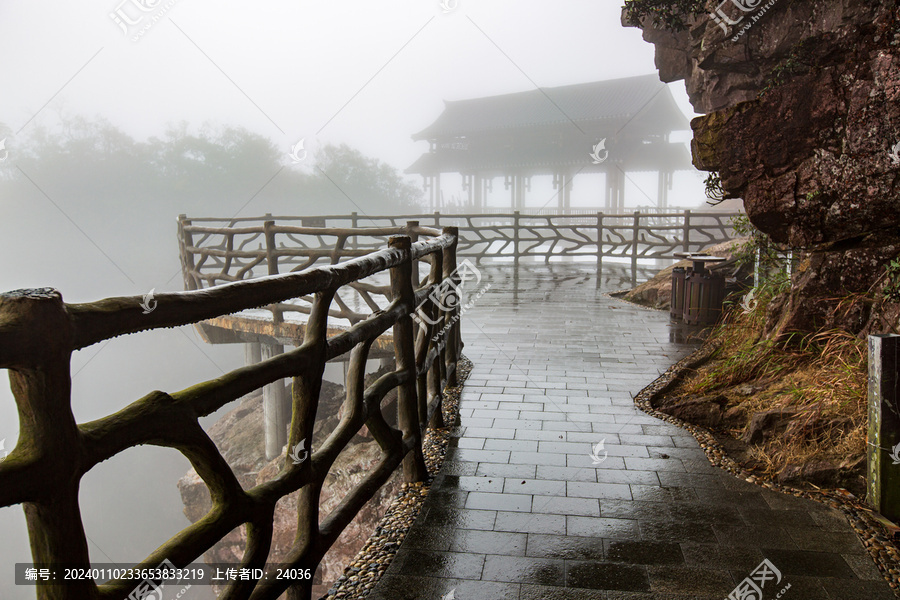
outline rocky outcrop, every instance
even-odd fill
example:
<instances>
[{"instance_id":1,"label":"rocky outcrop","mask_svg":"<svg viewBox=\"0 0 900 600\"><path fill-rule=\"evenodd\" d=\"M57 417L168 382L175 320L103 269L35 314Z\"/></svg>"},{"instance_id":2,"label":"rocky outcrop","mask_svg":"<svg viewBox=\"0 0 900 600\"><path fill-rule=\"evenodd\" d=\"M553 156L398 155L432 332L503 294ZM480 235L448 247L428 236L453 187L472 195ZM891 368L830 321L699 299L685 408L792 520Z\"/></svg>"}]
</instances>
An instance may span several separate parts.
<instances>
[{"instance_id":1,"label":"rocky outcrop","mask_svg":"<svg viewBox=\"0 0 900 600\"><path fill-rule=\"evenodd\" d=\"M839 299L852 294L871 292L885 272L884 264L900 252L900 202L898 186L900 144L900 36L897 3L862 0L809 1L771 0L734 0L726 3L710 2L705 8L738 22L725 30L708 14L690 16L687 29L676 33L655 28L647 18L640 24L645 39L656 46L656 63L663 81L683 80L694 109L706 115L693 119L693 162L699 169L718 172L727 198L742 197L750 221L779 244L804 251L804 269L794 280L792 290L771 315L770 336L789 331L808 331L835 325L855 333L865 333L883 321L883 315L872 313L835 318L833 307Z\"/></svg>"},{"instance_id":2,"label":"rocky outcrop","mask_svg":"<svg viewBox=\"0 0 900 600\"><path fill-rule=\"evenodd\" d=\"M208 433L244 488L249 489L274 478L282 468L286 453L271 461L265 460L262 395L257 395L244 400L212 426ZM325 556L315 580L314 597L322 596L366 542L403 483L396 473L356 517ZM325 480L320 501L320 515L328 515L376 465L381 457L380 448L364 429L339 456ZM297 492L278 501L274 517L274 529L269 561L276 564L284 558L294 541L297 523ZM339 421L344 394L343 386L323 381L312 446L313 450L324 441ZM211 507L210 492L193 468L178 483L184 505L184 513L193 523L203 517ZM240 563L247 540L245 531L243 527L233 531L205 554L207 563ZM366 377L368 384L387 370L383 369ZM396 394L392 393L384 400L383 408L394 402Z\"/></svg>"}]
</instances>

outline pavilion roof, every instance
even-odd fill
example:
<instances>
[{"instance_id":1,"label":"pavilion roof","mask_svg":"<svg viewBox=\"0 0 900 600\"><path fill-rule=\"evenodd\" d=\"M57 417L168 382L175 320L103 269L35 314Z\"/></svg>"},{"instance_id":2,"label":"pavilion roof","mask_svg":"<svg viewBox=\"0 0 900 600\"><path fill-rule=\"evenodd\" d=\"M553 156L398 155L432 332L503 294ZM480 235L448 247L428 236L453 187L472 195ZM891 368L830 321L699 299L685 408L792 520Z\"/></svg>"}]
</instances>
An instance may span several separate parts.
<instances>
[{"instance_id":1,"label":"pavilion roof","mask_svg":"<svg viewBox=\"0 0 900 600\"><path fill-rule=\"evenodd\" d=\"M457 137L503 130L537 128L565 124L586 125L589 130L608 121L627 122L643 112L651 112L656 133L690 129L688 121L676 104L667 86L659 80L656 73L619 79L532 90L495 96L445 102L445 110L432 124L412 136L414 140L428 140Z\"/></svg>"}]
</instances>

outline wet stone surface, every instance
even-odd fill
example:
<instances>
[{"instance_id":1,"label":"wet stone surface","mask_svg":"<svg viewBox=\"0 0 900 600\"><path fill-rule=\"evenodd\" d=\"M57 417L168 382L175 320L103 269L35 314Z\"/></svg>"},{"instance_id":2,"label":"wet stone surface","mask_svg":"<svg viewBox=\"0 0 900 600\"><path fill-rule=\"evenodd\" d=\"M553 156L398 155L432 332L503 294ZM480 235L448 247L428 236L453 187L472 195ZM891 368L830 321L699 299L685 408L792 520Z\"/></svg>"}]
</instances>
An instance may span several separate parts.
<instances>
[{"instance_id":1,"label":"wet stone surface","mask_svg":"<svg viewBox=\"0 0 900 600\"><path fill-rule=\"evenodd\" d=\"M712 467L689 432L649 416L633 406L632 396L696 347L683 325L669 323L668 313L645 310L606 296L604 292L629 287L627 273L607 264L599 283L593 265L501 266L495 264L482 267L482 285L492 286L463 317L464 352L475 364L460 398L461 426L454 431L443 467L397 556L367 597L376 600L440 600L452 593L455 600L509 599L514 600L722 600L755 572L766 600L783 592L782 599L878 600L895 598L842 513L818 503L770 491ZM779 572L759 572L764 559Z\"/></svg>"}]
</instances>

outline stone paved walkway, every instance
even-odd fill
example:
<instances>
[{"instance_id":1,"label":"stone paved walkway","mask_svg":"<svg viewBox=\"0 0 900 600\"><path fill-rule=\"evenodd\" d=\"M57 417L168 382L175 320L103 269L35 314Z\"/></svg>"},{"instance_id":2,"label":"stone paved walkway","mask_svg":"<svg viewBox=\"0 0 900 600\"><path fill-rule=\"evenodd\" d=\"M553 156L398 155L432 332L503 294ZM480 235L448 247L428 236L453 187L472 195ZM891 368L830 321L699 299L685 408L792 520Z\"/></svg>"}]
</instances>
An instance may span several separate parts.
<instances>
[{"instance_id":1,"label":"stone paved walkway","mask_svg":"<svg viewBox=\"0 0 900 600\"><path fill-rule=\"evenodd\" d=\"M461 400L461 424L431 494L392 565L369 597L375 600L502 600L623 600L628 599L723 600L766 559L780 572L780 580L766 579L761 599L881 600L895 598L842 515L819 504L764 490L711 466L694 438L683 430L650 417L633 407L632 396L693 348L665 313L643 310L604 296L601 291L625 287L618 271L607 268L599 287L594 269L564 266L520 268L485 267L482 271L492 287L465 317L464 352L475 364ZM596 464L590 453L599 442L604 443ZM759 600L756 595L733 597Z\"/></svg>"}]
</instances>

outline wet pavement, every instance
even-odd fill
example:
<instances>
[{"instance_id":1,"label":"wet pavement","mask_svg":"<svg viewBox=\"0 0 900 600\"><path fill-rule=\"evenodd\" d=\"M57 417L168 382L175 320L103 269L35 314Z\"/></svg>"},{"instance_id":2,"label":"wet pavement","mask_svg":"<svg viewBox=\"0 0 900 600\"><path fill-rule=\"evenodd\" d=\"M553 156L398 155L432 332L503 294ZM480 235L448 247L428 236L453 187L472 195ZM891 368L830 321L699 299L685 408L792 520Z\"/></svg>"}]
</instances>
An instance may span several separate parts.
<instances>
[{"instance_id":1,"label":"wet pavement","mask_svg":"<svg viewBox=\"0 0 900 600\"><path fill-rule=\"evenodd\" d=\"M387 572L368 598L375 600L503 600L662 600L783 599L881 600L895 597L841 513L817 503L766 490L711 466L695 439L684 430L646 415L633 406L632 396L696 347L683 327L669 323L668 314L631 306L602 294L630 285L625 270L607 266L598 284L595 268L570 264L526 267L483 266L480 287L491 286L464 317L464 352L475 364L461 398L461 419L443 467L416 522Z\"/></svg>"}]
</instances>

